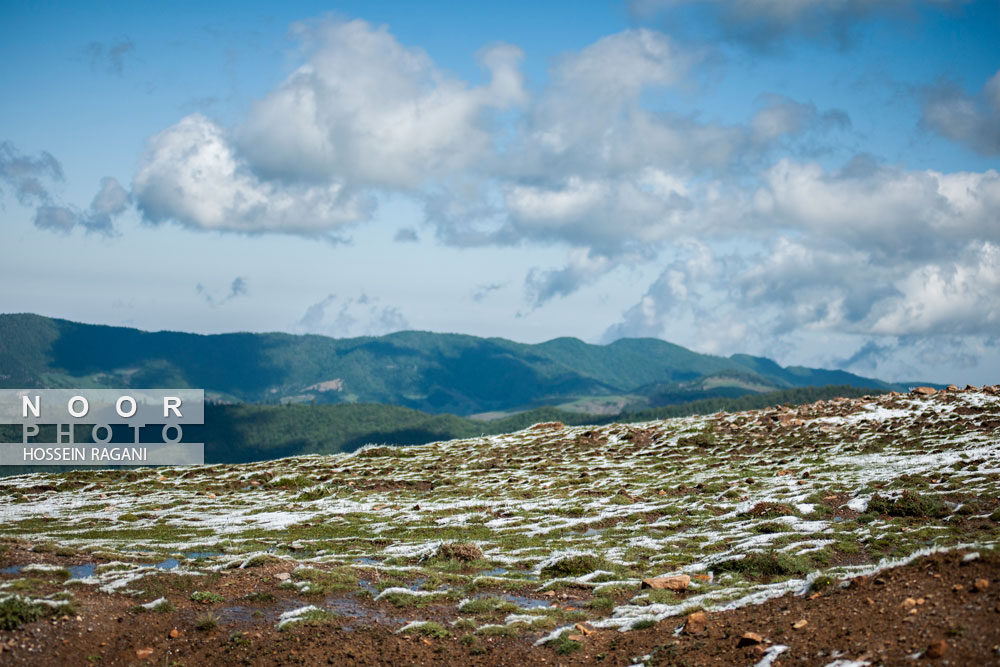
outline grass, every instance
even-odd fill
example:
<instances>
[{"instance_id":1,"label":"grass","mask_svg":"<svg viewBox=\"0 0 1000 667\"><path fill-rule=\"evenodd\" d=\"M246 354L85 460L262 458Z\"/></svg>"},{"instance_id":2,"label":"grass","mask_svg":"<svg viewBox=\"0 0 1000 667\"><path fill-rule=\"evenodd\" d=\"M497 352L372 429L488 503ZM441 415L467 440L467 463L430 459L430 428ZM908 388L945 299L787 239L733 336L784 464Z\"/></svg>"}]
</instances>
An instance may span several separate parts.
<instances>
[{"instance_id":1,"label":"grass","mask_svg":"<svg viewBox=\"0 0 1000 667\"><path fill-rule=\"evenodd\" d=\"M212 604L224 602L226 600L223 596L213 592L205 591L195 591L189 596L192 601L204 604Z\"/></svg>"},{"instance_id":2,"label":"grass","mask_svg":"<svg viewBox=\"0 0 1000 667\"><path fill-rule=\"evenodd\" d=\"M476 598L463 603L459 607L460 613L465 613L478 615L487 614L498 612L511 612L517 610L518 606L500 597L494 596L487 596L489 597Z\"/></svg>"},{"instance_id":3,"label":"grass","mask_svg":"<svg viewBox=\"0 0 1000 667\"><path fill-rule=\"evenodd\" d=\"M446 628L439 623L431 621L407 629L402 633L434 638L445 638L450 636L451 634Z\"/></svg>"},{"instance_id":4,"label":"grass","mask_svg":"<svg viewBox=\"0 0 1000 667\"><path fill-rule=\"evenodd\" d=\"M569 639L570 631L565 631L546 644L554 650L558 655L567 655L582 648L583 644L578 641Z\"/></svg>"},{"instance_id":5,"label":"grass","mask_svg":"<svg viewBox=\"0 0 1000 667\"><path fill-rule=\"evenodd\" d=\"M290 630L295 626L320 626L327 625L339 617L335 612L324 609L312 609L295 617L280 625L279 630L284 631Z\"/></svg>"}]
</instances>

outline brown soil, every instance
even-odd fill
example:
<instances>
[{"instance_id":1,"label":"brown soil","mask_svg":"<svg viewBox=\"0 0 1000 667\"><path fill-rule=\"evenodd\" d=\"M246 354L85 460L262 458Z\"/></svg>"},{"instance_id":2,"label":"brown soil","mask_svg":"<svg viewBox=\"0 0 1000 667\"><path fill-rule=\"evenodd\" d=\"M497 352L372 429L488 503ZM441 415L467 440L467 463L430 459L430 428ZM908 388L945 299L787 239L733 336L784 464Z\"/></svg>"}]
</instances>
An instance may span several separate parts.
<instances>
[{"instance_id":1,"label":"brown soil","mask_svg":"<svg viewBox=\"0 0 1000 667\"><path fill-rule=\"evenodd\" d=\"M251 570L230 571L216 579L189 583L222 594L228 602L209 606L191 602L186 588L166 585L166 594L176 608L170 613L136 613L132 605L147 600L121 594L103 594L88 586L72 587L79 604L77 614L34 622L19 629L0 633L0 665L328 665L468 665L629 665L642 658L650 665L754 665L773 644L788 646L772 665L826 665L838 659L868 660L874 665L911 665L916 662L956 665L1000 665L1000 555L991 552L964 564L961 551L930 556L868 578L858 578L810 596L787 595L756 606L709 614L704 633L694 636L677 631L685 619L672 618L646 629L624 633L605 629L580 638L581 647L567 654L532 644L542 633L523 633L516 637L479 637L471 646L460 641L461 631L446 639L400 636L393 632L407 621L407 611L383 602L375 604L349 592L317 598L296 597L293 591L277 588L276 572L289 570L288 563L274 563ZM282 611L311 603L324 604L342 614L328 625L275 630L275 620ZM67 565L81 560L27 551L23 545L14 545L4 554L3 565L43 562ZM197 630L194 618L209 608L219 617L219 626L210 630ZM260 604L240 599L255 590L274 593L274 600ZM455 617L454 602L431 614L445 625ZM741 637L746 632L758 633L763 642L739 647ZM149 657L136 657L141 649L153 649ZM944 654L931 658L931 645Z\"/></svg>"}]
</instances>

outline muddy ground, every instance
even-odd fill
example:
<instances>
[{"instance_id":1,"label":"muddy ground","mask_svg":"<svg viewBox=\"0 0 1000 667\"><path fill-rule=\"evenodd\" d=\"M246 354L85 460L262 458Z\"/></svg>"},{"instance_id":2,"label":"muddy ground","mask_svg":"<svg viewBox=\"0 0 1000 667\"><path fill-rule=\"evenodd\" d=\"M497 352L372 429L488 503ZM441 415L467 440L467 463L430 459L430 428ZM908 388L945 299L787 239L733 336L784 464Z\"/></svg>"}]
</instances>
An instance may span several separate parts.
<instances>
[{"instance_id":1,"label":"muddy ground","mask_svg":"<svg viewBox=\"0 0 1000 667\"><path fill-rule=\"evenodd\" d=\"M74 586L75 608L72 612L32 622L18 629L0 632L0 665L421 665L430 664L481 665L633 665L754 665L786 646L771 665L909 665L917 663L960 665L1000 665L1000 556L995 552L954 551L919 557L911 563L866 577L835 581L821 591L783 597L734 610L707 614L703 630L680 616L630 631L573 629L573 639L533 646L546 632L522 632L515 636L475 636L450 625L456 617L453 603L422 608L421 618L437 618L449 636L403 635L395 633L408 619L408 611L354 592L337 593L323 601L339 615L314 622L275 627L279 614L310 602L281 585L288 563L225 572L208 582L166 572L146 578L147 598L161 592L174 606L167 612L139 610L134 594L104 593L90 586ZM10 568L11 563L45 563L63 567L81 564L78 557L33 553L22 543L10 543L0 562L0 568ZM567 589L547 598L533 592L540 605L584 606L590 591ZM217 592L225 601L206 604L190 600L192 588ZM63 585L41 571L33 571L36 593ZM203 623L207 610L217 625ZM0 575L7 581L18 575L4 571Z\"/></svg>"}]
</instances>

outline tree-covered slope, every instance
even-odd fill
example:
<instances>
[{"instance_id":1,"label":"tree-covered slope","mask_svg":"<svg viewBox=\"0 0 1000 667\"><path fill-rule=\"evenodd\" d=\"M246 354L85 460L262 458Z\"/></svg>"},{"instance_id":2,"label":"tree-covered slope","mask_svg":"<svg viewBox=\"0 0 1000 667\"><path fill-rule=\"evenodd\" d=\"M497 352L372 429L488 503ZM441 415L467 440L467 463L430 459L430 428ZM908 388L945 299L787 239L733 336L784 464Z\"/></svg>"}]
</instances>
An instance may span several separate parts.
<instances>
[{"instance_id":1,"label":"tree-covered slope","mask_svg":"<svg viewBox=\"0 0 1000 667\"><path fill-rule=\"evenodd\" d=\"M241 402L378 403L408 407L428 412L467 415L490 411L516 411L543 405L559 405L585 397L628 396L628 404L638 408L777 389L834 384L889 389L894 385L838 371L782 367L769 360L740 354L729 358L701 354L658 339L623 339L608 345L594 345L572 338L561 338L538 344L523 344L503 339L409 331L377 337L344 338L276 333L240 333L205 335L174 332L146 332L130 328L84 324L27 314L0 315L0 387L193 387L205 389L210 398Z\"/></svg>"}]
</instances>

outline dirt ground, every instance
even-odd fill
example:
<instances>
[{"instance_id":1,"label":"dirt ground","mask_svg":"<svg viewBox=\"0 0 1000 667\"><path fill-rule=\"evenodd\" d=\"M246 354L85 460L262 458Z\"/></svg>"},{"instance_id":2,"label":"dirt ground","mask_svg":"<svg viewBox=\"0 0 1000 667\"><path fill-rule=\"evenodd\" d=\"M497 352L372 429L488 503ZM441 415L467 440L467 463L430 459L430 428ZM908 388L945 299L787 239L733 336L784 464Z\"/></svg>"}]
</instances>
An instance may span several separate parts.
<instances>
[{"instance_id":1,"label":"dirt ground","mask_svg":"<svg viewBox=\"0 0 1000 667\"><path fill-rule=\"evenodd\" d=\"M137 611L135 596L102 593L90 586L73 586L78 608L70 615L55 616L0 633L0 665L397 665L635 665L753 665L773 658L771 665L911 665L915 662L948 665L1000 665L1000 555L990 551L970 559L963 550L919 558L908 565L832 585L807 596L786 595L755 606L707 614L701 629L697 619L685 625L685 617L671 618L650 627L631 631L574 629L574 643L563 643L564 654L555 645L533 646L544 633L527 631L512 637L470 637L448 626L454 612L442 607L440 623L452 632L444 638L395 634L407 620L407 610L347 593L324 602L340 614L321 625L296 624L278 631L275 620L283 612L310 602L278 587L277 566L225 572L211 582L210 589L240 603L211 605L218 626L202 630L195 626L208 607L192 601L183 581L171 581L171 574L157 575L175 609L166 613ZM80 564L80 558L36 553L16 544L4 553L0 569L13 563L42 562L63 566ZM250 592L268 592L274 597L258 602L240 600ZM555 602L574 605L573 592Z\"/></svg>"}]
</instances>

